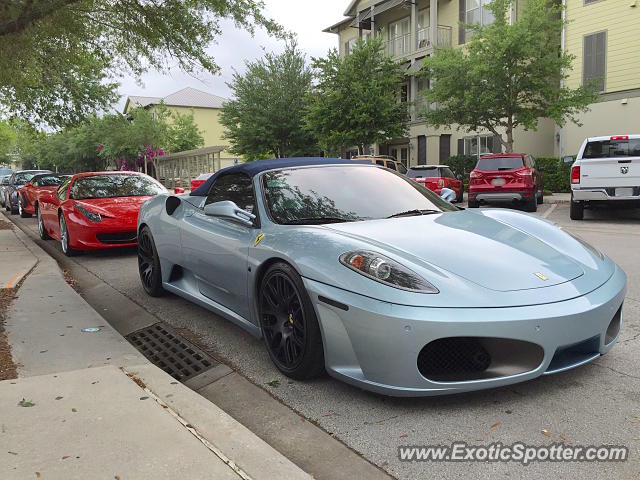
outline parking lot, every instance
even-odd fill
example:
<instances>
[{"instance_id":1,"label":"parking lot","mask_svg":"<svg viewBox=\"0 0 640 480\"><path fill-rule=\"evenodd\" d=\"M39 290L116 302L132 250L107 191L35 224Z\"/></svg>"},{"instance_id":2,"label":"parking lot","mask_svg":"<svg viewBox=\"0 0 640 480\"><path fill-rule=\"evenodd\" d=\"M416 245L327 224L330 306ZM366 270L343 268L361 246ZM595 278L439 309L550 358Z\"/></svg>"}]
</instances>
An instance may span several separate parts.
<instances>
[{"instance_id":1,"label":"parking lot","mask_svg":"<svg viewBox=\"0 0 640 480\"><path fill-rule=\"evenodd\" d=\"M280 374L272 364L262 343L234 325L195 305L172 295L157 299L146 296L140 284L135 251L91 253L65 260L85 269L160 319L178 328L189 330L201 347L354 450L395 477L406 479L464 476L479 478L636 478L640 469L640 374L637 367L640 363L640 278L640 210L606 208L586 212L583 222L570 221L568 203L544 204L537 213L580 236L608 255L626 271L629 281L620 340L611 352L590 364L575 370L500 389L454 396L423 398L389 398L365 392L328 377L305 383L291 381ZM525 466L513 463L408 463L397 460L397 447L401 445L428 445L449 444L455 440L474 445L487 445L496 441L506 445L516 442L538 445L560 442L579 445L623 445L629 447L630 459L623 463L541 463ZM37 220L13 216L12 220L37 239ZM55 241L37 242L56 257L60 257L60 247Z\"/></svg>"}]
</instances>

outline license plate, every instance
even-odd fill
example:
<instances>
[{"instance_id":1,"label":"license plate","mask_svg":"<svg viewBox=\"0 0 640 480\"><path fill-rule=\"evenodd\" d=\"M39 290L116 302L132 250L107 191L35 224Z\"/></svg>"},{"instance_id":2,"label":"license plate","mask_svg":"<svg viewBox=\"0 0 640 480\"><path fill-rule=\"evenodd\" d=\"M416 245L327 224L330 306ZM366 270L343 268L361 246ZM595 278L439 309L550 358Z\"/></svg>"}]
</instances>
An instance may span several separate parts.
<instances>
[{"instance_id":1,"label":"license plate","mask_svg":"<svg viewBox=\"0 0 640 480\"><path fill-rule=\"evenodd\" d=\"M615 191L615 196L618 197L624 197L633 196L633 188L616 188Z\"/></svg>"},{"instance_id":2,"label":"license plate","mask_svg":"<svg viewBox=\"0 0 640 480\"><path fill-rule=\"evenodd\" d=\"M505 185L506 182L504 178L499 177L492 179L491 184L494 186L501 186Z\"/></svg>"}]
</instances>

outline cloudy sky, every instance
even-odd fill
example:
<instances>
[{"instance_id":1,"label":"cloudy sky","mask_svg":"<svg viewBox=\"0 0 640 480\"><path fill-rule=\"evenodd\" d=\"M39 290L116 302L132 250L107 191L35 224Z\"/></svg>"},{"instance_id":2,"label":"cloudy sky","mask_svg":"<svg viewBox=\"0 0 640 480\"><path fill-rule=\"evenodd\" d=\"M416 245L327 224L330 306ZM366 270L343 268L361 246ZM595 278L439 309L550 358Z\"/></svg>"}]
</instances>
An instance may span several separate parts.
<instances>
[{"instance_id":1,"label":"cloudy sky","mask_svg":"<svg viewBox=\"0 0 640 480\"><path fill-rule=\"evenodd\" d=\"M120 92L122 96L117 108L121 111L128 95L141 95L162 97L188 86L196 88L225 97L231 96L226 83L232 79L233 69L243 73L245 60L253 60L263 56L263 50L280 52L283 48L283 43L268 36L262 31L257 31L254 37L244 31L236 29L232 22L222 22L223 32L216 44L210 46L209 50L222 70L218 75L200 74L195 77L187 75L176 68L163 72L150 71L141 78L127 77L121 79ZM306 54L308 58L322 56L331 48L337 47L338 41L336 35L321 32L322 30L342 19L342 15L350 0L264 0L267 15L279 22L287 30L293 32L297 35L299 46Z\"/></svg>"}]
</instances>

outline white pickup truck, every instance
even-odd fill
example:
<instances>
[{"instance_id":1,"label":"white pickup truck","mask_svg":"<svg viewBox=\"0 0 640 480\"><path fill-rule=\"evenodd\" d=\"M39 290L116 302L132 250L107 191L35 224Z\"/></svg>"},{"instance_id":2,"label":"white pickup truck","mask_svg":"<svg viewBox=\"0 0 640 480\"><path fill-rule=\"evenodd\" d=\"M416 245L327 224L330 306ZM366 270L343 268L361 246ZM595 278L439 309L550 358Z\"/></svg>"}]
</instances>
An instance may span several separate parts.
<instances>
[{"instance_id":1,"label":"white pickup truck","mask_svg":"<svg viewBox=\"0 0 640 480\"><path fill-rule=\"evenodd\" d=\"M616 201L640 201L640 135L618 135L587 138L582 145L575 160L571 157L565 157L564 162L573 164L571 168L571 190L570 217L574 220L583 220L585 205L591 202Z\"/></svg>"}]
</instances>

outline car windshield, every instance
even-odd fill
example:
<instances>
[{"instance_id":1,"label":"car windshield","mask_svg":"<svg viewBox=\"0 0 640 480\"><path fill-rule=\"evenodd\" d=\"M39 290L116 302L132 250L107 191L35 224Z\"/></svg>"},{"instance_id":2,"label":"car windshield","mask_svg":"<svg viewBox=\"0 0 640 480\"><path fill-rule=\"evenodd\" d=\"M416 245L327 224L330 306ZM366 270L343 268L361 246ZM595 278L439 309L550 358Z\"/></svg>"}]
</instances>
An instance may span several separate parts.
<instances>
[{"instance_id":1,"label":"car windshield","mask_svg":"<svg viewBox=\"0 0 640 480\"><path fill-rule=\"evenodd\" d=\"M211 175L212 177L213 173L203 173L205 174L201 174L195 179L198 180L207 180Z\"/></svg>"},{"instance_id":2,"label":"car windshield","mask_svg":"<svg viewBox=\"0 0 640 480\"><path fill-rule=\"evenodd\" d=\"M22 172L16 174L13 181L14 185L23 185L30 181L34 176L43 172Z\"/></svg>"},{"instance_id":3,"label":"car windshield","mask_svg":"<svg viewBox=\"0 0 640 480\"><path fill-rule=\"evenodd\" d=\"M432 168L410 168L407 174L408 177L413 178L437 178L441 177L441 173L438 167Z\"/></svg>"},{"instance_id":4,"label":"car windshield","mask_svg":"<svg viewBox=\"0 0 640 480\"><path fill-rule=\"evenodd\" d=\"M85 199L142 196L153 196L164 192L166 190L160 184L149 178L140 175L122 174L111 174L107 175L98 175L78 178L74 182L70 193L70 197L77 200Z\"/></svg>"},{"instance_id":5,"label":"car windshield","mask_svg":"<svg viewBox=\"0 0 640 480\"><path fill-rule=\"evenodd\" d=\"M485 171L512 170L520 169L524 166L522 157L492 157L488 158L480 158L475 169Z\"/></svg>"},{"instance_id":6,"label":"car windshield","mask_svg":"<svg viewBox=\"0 0 640 480\"><path fill-rule=\"evenodd\" d=\"M265 173L262 178L262 184L268 209L274 221L281 224L315 224L344 222L386 218L394 216L415 215L453 211L457 209L423 186L404 177L382 168L359 166L325 166L282 170Z\"/></svg>"},{"instance_id":7,"label":"car windshield","mask_svg":"<svg viewBox=\"0 0 640 480\"><path fill-rule=\"evenodd\" d=\"M46 187L59 186L65 178L64 176L54 175L47 175L45 176L40 176L37 180L38 186Z\"/></svg>"}]
</instances>

